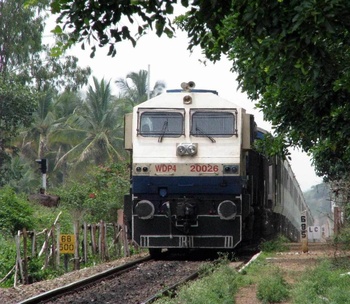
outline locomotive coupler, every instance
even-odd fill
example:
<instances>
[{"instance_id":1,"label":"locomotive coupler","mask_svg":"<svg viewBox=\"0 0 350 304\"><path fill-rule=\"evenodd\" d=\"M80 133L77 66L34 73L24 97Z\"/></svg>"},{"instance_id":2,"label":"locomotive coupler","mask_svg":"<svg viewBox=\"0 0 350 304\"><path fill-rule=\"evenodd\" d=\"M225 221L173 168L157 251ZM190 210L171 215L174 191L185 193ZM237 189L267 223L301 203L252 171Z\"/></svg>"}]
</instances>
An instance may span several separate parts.
<instances>
[{"instance_id":1,"label":"locomotive coupler","mask_svg":"<svg viewBox=\"0 0 350 304\"><path fill-rule=\"evenodd\" d=\"M176 206L176 221L178 226L183 226L183 233L188 234L190 230L191 225L196 223L196 211L197 207L195 203L187 202L181 201L183 202L178 202Z\"/></svg>"}]
</instances>

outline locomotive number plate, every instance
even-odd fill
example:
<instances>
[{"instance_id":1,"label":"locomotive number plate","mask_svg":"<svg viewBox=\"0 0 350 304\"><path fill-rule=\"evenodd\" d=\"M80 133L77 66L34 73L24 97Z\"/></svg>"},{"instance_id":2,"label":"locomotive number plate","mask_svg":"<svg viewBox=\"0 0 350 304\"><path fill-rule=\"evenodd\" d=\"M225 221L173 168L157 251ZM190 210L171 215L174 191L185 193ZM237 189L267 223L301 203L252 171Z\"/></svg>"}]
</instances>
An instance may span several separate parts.
<instances>
[{"instance_id":1,"label":"locomotive number plate","mask_svg":"<svg viewBox=\"0 0 350 304\"><path fill-rule=\"evenodd\" d=\"M177 166L173 164L159 164L155 165L155 172L158 173L175 173L177 170Z\"/></svg>"},{"instance_id":2,"label":"locomotive number plate","mask_svg":"<svg viewBox=\"0 0 350 304\"><path fill-rule=\"evenodd\" d=\"M219 167L218 165L208 164L191 164L190 167L190 172L203 173L215 173L219 172Z\"/></svg>"},{"instance_id":3,"label":"locomotive number plate","mask_svg":"<svg viewBox=\"0 0 350 304\"><path fill-rule=\"evenodd\" d=\"M178 175L187 174L191 175L202 174L218 174L221 170L220 171L220 166L217 164L158 164L154 165L154 173L157 174L165 174Z\"/></svg>"}]
</instances>

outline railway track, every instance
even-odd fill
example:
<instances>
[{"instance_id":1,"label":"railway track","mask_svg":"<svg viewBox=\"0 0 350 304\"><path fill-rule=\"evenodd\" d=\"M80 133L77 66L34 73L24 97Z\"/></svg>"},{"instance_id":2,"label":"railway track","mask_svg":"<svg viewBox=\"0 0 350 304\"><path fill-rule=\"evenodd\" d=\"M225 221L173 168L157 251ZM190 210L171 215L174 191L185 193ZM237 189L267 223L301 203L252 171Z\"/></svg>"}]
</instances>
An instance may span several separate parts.
<instances>
[{"instance_id":1,"label":"railway track","mask_svg":"<svg viewBox=\"0 0 350 304\"><path fill-rule=\"evenodd\" d=\"M142 303L146 304L151 303L163 295L175 294L175 290L181 285L190 280L194 280L198 277L199 271L202 265L209 262L200 257L198 258L183 259L179 257L175 260L171 257L155 261L149 257L145 257L87 278L33 297L22 301L18 304L41 303L88 303L92 302L99 303ZM245 255L240 262L235 262L233 266L237 268L241 267L246 261L248 257Z\"/></svg>"},{"instance_id":2,"label":"railway track","mask_svg":"<svg viewBox=\"0 0 350 304\"><path fill-rule=\"evenodd\" d=\"M150 256L147 256L122 265L120 266L114 267L110 269L94 275L89 277L55 289L46 292L19 302L18 304L46 303L62 296L73 292L82 288L84 288L92 284L97 284L98 282L111 277L120 275L130 270L147 261L151 260Z\"/></svg>"}]
</instances>

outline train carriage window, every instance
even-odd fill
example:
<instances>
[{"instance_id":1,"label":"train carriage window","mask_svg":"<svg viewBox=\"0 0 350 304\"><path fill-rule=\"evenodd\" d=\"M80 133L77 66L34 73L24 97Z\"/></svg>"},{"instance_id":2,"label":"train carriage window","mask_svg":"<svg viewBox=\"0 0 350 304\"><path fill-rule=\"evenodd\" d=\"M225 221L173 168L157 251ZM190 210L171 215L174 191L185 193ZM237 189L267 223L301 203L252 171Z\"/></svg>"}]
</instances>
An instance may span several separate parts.
<instances>
[{"instance_id":1,"label":"train carriage window","mask_svg":"<svg viewBox=\"0 0 350 304\"><path fill-rule=\"evenodd\" d=\"M139 134L146 137L154 137L158 136L167 137L178 137L184 134L184 117L182 113L176 112L154 112L148 111L142 113L140 119L140 127Z\"/></svg>"},{"instance_id":2,"label":"train carriage window","mask_svg":"<svg viewBox=\"0 0 350 304\"><path fill-rule=\"evenodd\" d=\"M237 134L236 127L236 121L234 113L226 111L193 111L192 115L191 126L191 135L196 136L212 136L225 137L232 136Z\"/></svg>"}]
</instances>

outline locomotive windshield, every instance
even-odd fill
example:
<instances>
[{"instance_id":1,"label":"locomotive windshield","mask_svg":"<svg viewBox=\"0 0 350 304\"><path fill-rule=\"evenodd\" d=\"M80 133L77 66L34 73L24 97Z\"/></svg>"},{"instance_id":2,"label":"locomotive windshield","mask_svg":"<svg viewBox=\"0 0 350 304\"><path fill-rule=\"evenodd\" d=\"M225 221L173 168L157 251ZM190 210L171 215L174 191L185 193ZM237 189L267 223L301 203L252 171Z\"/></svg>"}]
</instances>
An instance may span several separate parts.
<instances>
[{"instance_id":1,"label":"locomotive windshield","mask_svg":"<svg viewBox=\"0 0 350 304\"><path fill-rule=\"evenodd\" d=\"M196 136L205 136L211 138L208 136L215 136L222 137L231 136L236 134L236 122L234 113L230 112L218 111L213 112L207 111L196 111L192 113L191 131L191 135Z\"/></svg>"},{"instance_id":2,"label":"locomotive windshield","mask_svg":"<svg viewBox=\"0 0 350 304\"><path fill-rule=\"evenodd\" d=\"M181 136L184 132L184 117L182 113L176 112L154 112L148 111L142 113L140 119L140 128L139 133L143 136L148 136L152 137L159 136L160 140L164 137L176 137Z\"/></svg>"}]
</instances>

